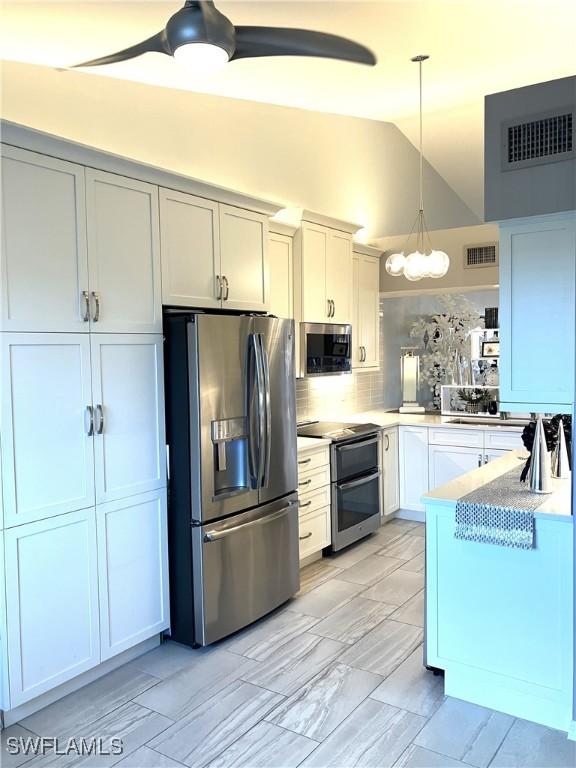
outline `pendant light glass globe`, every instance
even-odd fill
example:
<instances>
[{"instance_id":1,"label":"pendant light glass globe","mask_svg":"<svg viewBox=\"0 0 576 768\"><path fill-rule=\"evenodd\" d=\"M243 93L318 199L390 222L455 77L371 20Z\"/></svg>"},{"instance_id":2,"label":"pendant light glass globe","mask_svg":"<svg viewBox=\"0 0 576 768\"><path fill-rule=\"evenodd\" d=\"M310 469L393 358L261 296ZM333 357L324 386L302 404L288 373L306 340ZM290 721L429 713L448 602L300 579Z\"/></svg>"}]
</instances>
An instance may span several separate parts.
<instances>
[{"instance_id":1,"label":"pendant light glass globe","mask_svg":"<svg viewBox=\"0 0 576 768\"><path fill-rule=\"evenodd\" d=\"M417 281L423 278L426 274L427 267L425 255L419 251L416 251L407 255L404 267L404 276L410 281Z\"/></svg>"},{"instance_id":2,"label":"pendant light glass globe","mask_svg":"<svg viewBox=\"0 0 576 768\"><path fill-rule=\"evenodd\" d=\"M406 259L403 252L399 252L391 254L386 260L385 265L386 272L392 276L399 276L403 273Z\"/></svg>"},{"instance_id":3,"label":"pendant light glass globe","mask_svg":"<svg viewBox=\"0 0 576 768\"><path fill-rule=\"evenodd\" d=\"M435 278L440 278L446 275L448 271L450 262L447 254L440 250L432 250L428 257L429 263L429 269L430 277Z\"/></svg>"},{"instance_id":4,"label":"pendant light glass globe","mask_svg":"<svg viewBox=\"0 0 576 768\"><path fill-rule=\"evenodd\" d=\"M212 44L195 42L182 45L177 48L174 52L174 57L178 63L195 74L210 75L220 70L228 63L229 59L228 53L221 47Z\"/></svg>"}]
</instances>

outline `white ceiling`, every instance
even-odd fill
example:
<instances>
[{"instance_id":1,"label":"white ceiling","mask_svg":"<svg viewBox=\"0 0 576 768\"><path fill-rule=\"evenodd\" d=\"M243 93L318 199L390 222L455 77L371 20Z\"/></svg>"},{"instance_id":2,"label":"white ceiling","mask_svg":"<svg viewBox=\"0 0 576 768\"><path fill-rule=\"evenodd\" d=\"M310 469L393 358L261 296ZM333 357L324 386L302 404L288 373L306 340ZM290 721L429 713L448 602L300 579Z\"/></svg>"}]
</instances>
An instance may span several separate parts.
<instances>
[{"instance_id":1,"label":"white ceiling","mask_svg":"<svg viewBox=\"0 0 576 768\"><path fill-rule=\"evenodd\" d=\"M209 79L196 81L171 58L154 53L126 62L85 71L172 88L395 122L417 143L415 115L417 110L417 67L408 60L418 52L432 55L425 67L425 151L428 158L474 211L482 212L482 100L487 93L575 74L574 33L576 26L576 2L572 0L392 0L368 2L275 2L268 0L217 2L216 6L237 24L295 26L345 35L372 48L379 59L376 68L328 60L280 57L236 61ZM2 3L0 56L4 59L61 68L124 48L148 37L163 28L169 16L183 6L183 0L172 2L73 0L66 2L31 2L20 0Z\"/></svg>"}]
</instances>

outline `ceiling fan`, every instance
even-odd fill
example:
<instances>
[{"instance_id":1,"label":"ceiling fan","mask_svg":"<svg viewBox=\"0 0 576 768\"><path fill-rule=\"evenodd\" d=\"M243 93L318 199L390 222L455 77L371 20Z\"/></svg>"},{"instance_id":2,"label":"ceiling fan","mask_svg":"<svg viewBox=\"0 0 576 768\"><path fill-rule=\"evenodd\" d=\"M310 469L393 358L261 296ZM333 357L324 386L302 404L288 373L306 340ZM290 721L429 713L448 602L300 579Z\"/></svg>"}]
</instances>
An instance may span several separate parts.
<instances>
[{"instance_id":1,"label":"ceiling fan","mask_svg":"<svg viewBox=\"0 0 576 768\"><path fill-rule=\"evenodd\" d=\"M377 59L368 48L346 38L321 32L292 28L253 26L236 26L216 8L211 0L186 0L184 7L169 18L165 28L151 37L130 47L112 54L78 64L74 67L88 67L116 63L136 57L148 52L155 52L172 56L185 64L202 69L216 69L231 61L244 58L276 56L301 56L329 58L371 65L375 65Z\"/></svg>"}]
</instances>

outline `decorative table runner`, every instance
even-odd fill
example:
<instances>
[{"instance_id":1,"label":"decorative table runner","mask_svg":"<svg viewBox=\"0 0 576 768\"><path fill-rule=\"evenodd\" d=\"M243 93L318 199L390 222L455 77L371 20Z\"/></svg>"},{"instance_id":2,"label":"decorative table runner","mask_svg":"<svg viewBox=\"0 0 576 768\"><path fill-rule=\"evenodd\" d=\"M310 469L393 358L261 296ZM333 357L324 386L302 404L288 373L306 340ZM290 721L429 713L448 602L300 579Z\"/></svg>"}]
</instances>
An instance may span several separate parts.
<instances>
[{"instance_id":1,"label":"decorative table runner","mask_svg":"<svg viewBox=\"0 0 576 768\"><path fill-rule=\"evenodd\" d=\"M534 510L540 506L544 500L541 495L531 492L528 486L520 482L521 466L508 472L457 500L455 517L456 523L455 538L516 548L529 549L534 548Z\"/></svg>"}]
</instances>

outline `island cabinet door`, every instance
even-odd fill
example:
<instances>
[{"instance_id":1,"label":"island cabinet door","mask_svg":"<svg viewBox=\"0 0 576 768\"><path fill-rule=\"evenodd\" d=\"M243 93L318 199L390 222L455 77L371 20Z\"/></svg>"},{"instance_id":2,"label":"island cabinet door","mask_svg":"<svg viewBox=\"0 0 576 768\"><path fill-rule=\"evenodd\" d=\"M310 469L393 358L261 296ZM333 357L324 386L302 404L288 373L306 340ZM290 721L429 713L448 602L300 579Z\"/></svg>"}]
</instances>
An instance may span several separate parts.
<instances>
[{"instance_id":1,"label":"island cabinet door","mask_svg":"<svg viewBox=\"0 0 576 768\"><path fill-rule=\"evenodd\" d=\"M167 531L166 490L161 490L97 506L98 562L100 605L101 656L105 660L168 628L169 616Z\"/></svg>"},{"instance_id":2,"label":"island cabinet door","mask_svg":"<svg viewBox=\"0 0 576 768\"><path fill-rule=\"evenodd\" d=\"M91 332L150 333L162 331L162 314L158 198L158 187L114 174L86 169L86 180L88 255L90 282Z\"/></svg>"},{"instance_id":3,"label":"island cabinet door","mask_svg":"<svg viewBox=\"0 0 576 768\"><path fill-rule=\"evenodd\" d=\"M15 707L65 682L100 662L95 514L92 508L20 526L5 531L6 602L10 692L10 707Z\"/></svg>"},{"instance_id":4,"label":"island cabinet door","mask_svg":"<svg viewBox=\"0 0 576 768\"><path fill-rule=\"evenodd\" d=\"M429 486L430 490L449 482L466 473L481 466L486 462L483 451L474 448L430 445L429 450Z\"/></svg>"},{"instance_id":5,"label":"island cabinet door","mask_svg":"<svg viewBox=\"0 0 576 768\"><path fill-rule=\"evenodd\" d=\"M399 432L400 480L400 506L402 510L419 511L424 511L425 508L421 501L421 496L429 490L428 453L428 429L424 427L400 426Z\"/></svg>"}]
</instances>

